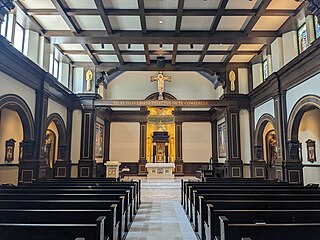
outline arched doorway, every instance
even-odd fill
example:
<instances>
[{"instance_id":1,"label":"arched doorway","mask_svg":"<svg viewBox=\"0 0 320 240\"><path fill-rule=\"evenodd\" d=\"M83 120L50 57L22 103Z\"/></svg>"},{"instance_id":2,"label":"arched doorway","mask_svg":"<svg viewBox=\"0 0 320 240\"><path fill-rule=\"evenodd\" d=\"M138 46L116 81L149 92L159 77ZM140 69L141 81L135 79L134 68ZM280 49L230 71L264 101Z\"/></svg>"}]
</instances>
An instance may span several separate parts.
<instances>
[{"instance_id":1,"label":"arched doorway","mask_svg":"<svg viewBox=\"0 0 320 240\"><path fill-rule=\"evenodd\" d=\"M289 118L288 125L288 138L291 143L297 147L290 151L289 148L291 158L301 161L303 168L303 173L304 183L307 184L311 182L320 182L320 171L317 167L317 158L320 153L320 121L319 123L320 115L320 97L315 95L308 95L300 99L294 106Z\"/></svg>"},{"instance_id":2,"label":"arched doorway","mask_svg":"<svg viewBox=\"0 0 320 240\"><path fill-rule=\"evenodd\" d=\"M65 124L62 118L59 114L55 113L49 116L47 120L47 125L45 143L45 158L48 164L49 170L47 175L50 178L57 175L58 170L56 167L56 162L62 160L66 160L66 148L67 150L66 141L66 129Z\"/></svg>"},{"instance_id":3,"label":"arched doorway","mask_svg":"<svg viewBox=\"0 0 320 240\"><path fill-rule=\"evenodd\" d=\"M266 178L271 179L276 179L276 174L275 165L277 158L277 143L275 125L275 119L269 114L263 114L260 118L257 124L255 138L256 156L255 156L257 160L264 160L266 169Z\"/></svg>"}]
</instances>

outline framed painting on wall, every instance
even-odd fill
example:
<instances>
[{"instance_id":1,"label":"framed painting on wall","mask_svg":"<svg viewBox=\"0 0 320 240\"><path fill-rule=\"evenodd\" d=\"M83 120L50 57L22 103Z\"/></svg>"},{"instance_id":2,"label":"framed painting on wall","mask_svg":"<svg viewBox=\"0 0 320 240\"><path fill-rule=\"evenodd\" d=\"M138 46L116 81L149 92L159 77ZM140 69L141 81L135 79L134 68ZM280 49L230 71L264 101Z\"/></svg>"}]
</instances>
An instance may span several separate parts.
<instances>
[{"instance_id":1,"label":"framed painting on wall","mask_svg":"<svg viewBox=\"0 0 320 240\"><path fill-rule=\"evenodd\" d=\"M316 154L315 145L315 141L314 141L310 139L309 138L306 142L307 146L307 157L308 161L312 163L315 162L316 162Z\"/></svg>"},{"instance_id":2,"label":"framed painting on wall","mask_svg":"<svg viewBox=\"0 0 320 240\"><path fill-rule=\"evenodd\" d=\"M314 16L315 30L315 34L316 38L319 38L320 36L320 24L319 24L317 16Z\"/></svg>"},{"instance_id":3,"label":"framed painting on wall","mask_svg":"<svg viewBox=\"0 0 320 240\"><path fill-rule=\"evenodd\" d=\"M299 49L299 53L300 53L306 50L308 46L308 42L307 29L306 24L303 24L298 30L298 39Z\"/></svg>"},{"instance_id":4,"label":"framed painting on wall","mask_svg":"<svg viewBox=\"0 0 320 240\"><path fill-rule=\"evenodd\" d=\"M101 123L97 122L96 125L96 130L95 151L95 157L98 158L102 158L103 156L103 137L104 127Z\"/></svg>"},{"instance_id":5,"label":"framed painting on wall","mask_svg":"<svg viewBox=\"0 0 320 240\"><path fill-rule=\"evenodd\" d=\"M223 158L226 157L227 146L226 137L226 126L225 122L219 125L218 126L218 154L219 158Z\"/></svg>"}]
</instances>

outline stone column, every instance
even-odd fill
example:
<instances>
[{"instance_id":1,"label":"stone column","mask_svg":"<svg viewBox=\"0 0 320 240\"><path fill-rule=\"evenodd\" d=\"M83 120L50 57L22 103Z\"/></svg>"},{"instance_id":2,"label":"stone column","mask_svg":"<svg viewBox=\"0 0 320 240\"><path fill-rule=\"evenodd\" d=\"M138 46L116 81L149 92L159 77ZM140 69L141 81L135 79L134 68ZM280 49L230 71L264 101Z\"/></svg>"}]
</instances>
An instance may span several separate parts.
<instances>
[{"instance_id":1,"label":"stone column","mask_svg":"<svg viewBox=\"0 0 320 240\"><path fill-rule=\"evenodd\" d=\"M184 174L183 164L182 151L182 122L176 122L176 152L175 169L175 175L178 176L183 176Z\"/></svg>"},{"instance_id":2,"label":"stone column","mask_svg":"<svg viewBox=\"0 0 320 240\"><path fill-rule=\"evenodd\" d=\"M147 163L146 158L146 138L147 130L146 132L147 122L140 122L140 146L138 168L138 175L142 176L146 176L147 174L146 168L145 165Z\"/></svg>"},{"instance_id":3,"label":"stone column","mask_svg":"<svg viewBox=\"0 0 320 240\"><path fill-rule=\"evenodd\" d=\"M228 139L228 143L227 158L225 165L226 170L226 174L225 175L230 178L242 178L243 176L243 163L241 159L240 136L239 112L239 110L237 109L227 109L226 114L226 127Z\"/></svg>"}]
</instances>

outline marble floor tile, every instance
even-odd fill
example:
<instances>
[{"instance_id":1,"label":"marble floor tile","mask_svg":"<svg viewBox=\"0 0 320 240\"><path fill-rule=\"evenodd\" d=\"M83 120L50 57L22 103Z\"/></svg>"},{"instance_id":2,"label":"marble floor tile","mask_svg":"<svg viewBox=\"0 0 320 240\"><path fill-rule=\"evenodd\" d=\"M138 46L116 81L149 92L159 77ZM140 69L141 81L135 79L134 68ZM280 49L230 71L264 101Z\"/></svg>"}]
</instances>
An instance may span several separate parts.
<instances>
[{"instance_id":1,"label":"marble floor tile","mask_svg":"<svg viewBox=\"0 0 320 240\"><path fill-rule=\"evenodd\" d=\"M152 179L152 181L148 181L147 179L143 179L141 186L142 196L142 203L128 234L126 239L131 240L197 240L197 239L185 214L180 203L180 179L169 180L163 179Z\"/></svg>"}]
</instances>

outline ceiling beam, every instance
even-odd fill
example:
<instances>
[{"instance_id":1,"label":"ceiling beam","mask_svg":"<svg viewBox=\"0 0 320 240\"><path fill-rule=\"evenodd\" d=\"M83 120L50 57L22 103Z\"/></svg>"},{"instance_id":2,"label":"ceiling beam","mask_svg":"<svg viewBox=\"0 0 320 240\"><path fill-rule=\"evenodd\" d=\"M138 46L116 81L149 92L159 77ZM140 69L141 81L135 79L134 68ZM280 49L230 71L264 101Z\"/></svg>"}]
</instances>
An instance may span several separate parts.
<instances>
[{"instance_id":1,"label":"ceiling beam","mask_svg":"<svg viewBox=\"0 0 320 240\"><path fill-rule=\"evenodd\" d=\"M88 44L81 44L82 46L85 50L85 51L88 55L92 61L95 65L99 65L101 63L97 60L96 56L93 55L90 48Z\"/></svg>"},{"instance_id":2,"label":"ceiling beam","mask_svg":"<svg viewBox=\"0 0 320 240\"><path fill-rule=\"evenodd\" d=\"M184 0L179 0L178 5L176 17L176 21L175 32L177 36L180 33L182 21L183 14L184 8Z\"/></svg>"},{"instance_id":3,"label":"ceiling beam","mask_svg":"<svg viewBox=\"0 0 320 240\"><path fill-rule=\"evenodd\" d=\"M228 2L228 0L222 0L220 3L218 10L218 11L214 20L211 26L210 30L211 34L214 34L217 30L217 28L223 15L224 15L226 10L225 9Z\"/></svg>"},{"instance_id":4,"label":"ceiling beam","mask_svg":"<svg viewBox=\"0 0 320 240\"><path fill-rule=\"evenodd\" d=\"M208 49L210 45L211 44L206 44L203 48L202 53L201 51L201 56L199 57L198 64L201 64L202 63L204 59L206 54L207 54Z\"/></svg>"},{"instance_id":5,"label":"ceiling beam","mask_svg":"<svg viewBox=\"0 0 320 240\"><path fill-rule=\"evenodd\" d=\"M148 44L145 43L144 46L145 52L146 64L149 65L150 65L150 59L149 48Z\"/></svg>"},{"instance_id":6,"label":"ceiling beam","mask_svg":"<svg viewBox=\"0 0 320 240\"><path fill-rule=\"evenodd\" d=\"M224 62L225 65L229 64L230 60L231 60L239 48L241 44L236 44L232 47L231 52L225 59Z\"/></svg>"},{"instance_id":7,"label":"ceiling beam","mask_svg":"<svg viewBox=\"0 0 320 240\"><path fill-rule=\"evenodd\" d=\"M178 44L175 43L173 46L172 58L171 63L172 65L176 64L176 60L177 54Z\"/></svg>"},{"instance_id":8,"label":"ceiling beam","mask_svg":"<svg viewBox=\"0 0 320 240\"><path fill-rule=\"evenodd\" d=\"M108 34L112 34L112 28L109 20L105 13L104 8L104 6L102 0L94 0L97 7L98 11L103 23L106 30Z\"/></svg>"},{"instance_id":9,"label":"ceiling beam","mask_svg":"<svg viewBox=\"0 0 320 240\"><path fill-rule=\"evenodd\" d=\"M112 44L115 52L118 58L121 65L124 65L124 60L120 52L120 50L118 44L114 43Z\"/></svg>"},{"instance_id":10,"label":"ceiling beam","mask_svg":"<svg viewBox=\"0 0 320 240\"><path fill-rule=\"evenodd\" d=\"M140 21L141 25L142 33L147 33L147 29L146 20L145 13L144 0L138 0L138 4L139 12Z\"/></svg>"}]
</instances>

